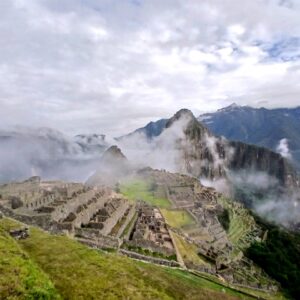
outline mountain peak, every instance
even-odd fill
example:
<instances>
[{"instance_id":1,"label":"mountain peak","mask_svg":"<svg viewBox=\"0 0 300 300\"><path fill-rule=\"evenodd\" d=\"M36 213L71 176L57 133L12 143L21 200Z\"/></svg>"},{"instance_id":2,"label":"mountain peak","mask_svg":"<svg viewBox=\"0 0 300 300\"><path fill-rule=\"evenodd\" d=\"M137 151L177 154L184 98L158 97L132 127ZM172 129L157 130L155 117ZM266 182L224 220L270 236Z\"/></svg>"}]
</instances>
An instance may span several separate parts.
<instances>
[{"instance_id":1,"label":"mountain peak","mask_svg":"<svg viewBox=\"0 0 300 300\"><path fill-rule=\"evenodd\" d=\"M196 120L195 116L193 114L190 110L186 109L182 109L178 111L177 111L172 118L169 119L166 124L166 128L168 128L172 126L174 122L175 122L181 119L185 119L191 122L192 121Z\"/></svg>"},{"instance_id":2,"label":"mountain peak","mask_svg":"<svg viewBox=\"0 0 300 300\"><path fill-rule=\"evenodd\" d=\"M234 102L233 103L226 107L222 108L216 111L219 112L223 112L236 110L241 108L242 106L239 105Z\"/></svg>"},{"instance_id":3,"label":"mountain peak","mask_svg":"<svg viewBox=\"0 0 300 300\"><path fill-rule=\"evenodd\" d=\"M119 147L115 145L113 145L106 150L102 156L102 160L104 161L111 160L127 160L126 156L124 155Z\"/></svg>"},{"instance_id":4,"label":"mountain peak","mask_svg":"<svg viewBox=\"0 0 300 300\"><path fill-rule=\"evenodd\" d=\"M193 114L189 109L184 108L182 109L181 109L175 113L174 117L178 119L180 119L182 117L186 117L195 118Z\"/></svg>"}]
</instances>

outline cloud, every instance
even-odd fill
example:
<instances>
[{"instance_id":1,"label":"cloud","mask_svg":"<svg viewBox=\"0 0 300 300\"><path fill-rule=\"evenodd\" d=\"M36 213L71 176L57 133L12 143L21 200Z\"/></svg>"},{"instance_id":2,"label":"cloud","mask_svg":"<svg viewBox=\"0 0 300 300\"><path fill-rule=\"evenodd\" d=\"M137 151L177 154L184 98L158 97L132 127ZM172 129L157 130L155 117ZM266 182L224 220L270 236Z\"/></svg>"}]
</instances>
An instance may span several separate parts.
<instances>
[{"instance_id":1,"label":"cloud","mask_svg":"<svg viewBox=\"0 0 300 300\"><path fill-rule=\"evenodd\" d=\"M300 1L250 0L244 1L242 6L238 0L213 0L207 1L185 0L104 1L54 0L2 0L0 6L0 36L1 40L0 73L1 128L17 124L21 125L54 127L71 134L84 133L106 133L113 136L118 136L139 127L152 120L171 115L180 108L187 107L196 112L214 110L232 103L259 106L263 101L267 107L294 106L299 103L300 85L299 81L300 63L299 53L300 23Z\"/></svg>"},{"instance_id":2,"label":"cloud","mask_svg":"<svg viewBox=\"0 0 300 300\"><path fill-rule=\"evenodd\" d=\"M282 155L284 157L290 159L292 158L292 156L290 152L288 144L288 140L285 138L284 138L280 140L277 147L276 146L276 151Z\"/></svg>"}]
</instances>

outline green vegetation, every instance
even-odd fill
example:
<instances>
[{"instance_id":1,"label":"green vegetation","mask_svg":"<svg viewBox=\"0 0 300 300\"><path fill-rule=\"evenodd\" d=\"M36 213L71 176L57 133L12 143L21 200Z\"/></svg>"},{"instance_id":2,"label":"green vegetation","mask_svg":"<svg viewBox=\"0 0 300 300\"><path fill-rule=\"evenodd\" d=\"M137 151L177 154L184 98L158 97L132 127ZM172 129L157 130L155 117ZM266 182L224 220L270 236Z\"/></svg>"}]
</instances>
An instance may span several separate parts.
<instances>
[{"instance_id":1,"label":"green vegetation","mask_svg":"<svg viewBox=\"0 0 300 300\"><path fill-rule=\"evenodd\" d=\"M175 253L174 255L167 256L161 253L152 251L148 249L142 248L141 247L124 244L123 243L122 248L128 249L128 250L136 252L146 256L152 256L158 258L160 258L168 260L175 260L176 262L176 257Z\"/></svg>"},{"instance_id":2,"label":"green vegetation","mask_svg":"<svg viewBox=\"0 0 300 300\"><path fill-rule=\"evenodd\" d=\"M59 299L57 291L63 299L171 299L236 299L240 298L247 299L250 298L214 282L193 275L185 271L158 266L137 261L112 253L106 253L89 248L65 236L51 235L36 228L31 228L29 239L16 241L7 236L7 230L18 227L18 223L7 219L0 220L1 252L0 260L1 271L0 276L1 288L2 298L9 299ZM24 268L23 272L18 271L20 266ZM38 270L47 271L47 276L42 272ZM34 291L40 294L32 294ZM16 256L20 257L15 260Z\"/></svg>"},{"instance_id":3,"label":"green vegetation","mask_svg":"<svg viewBox=\"0 0 300 300\"><path fill-rule=\"evenodd\" d=\"M135 212L134 215L130 221L125 228L121 235L121 238L127 238L125 237L131 233L129 232L132 227L134 222L136 221L137 217L137 212Z\"/></svg>"},{"instance_id":4,"label":"green vegetation","mask_svg":"<svg viewBox=\"0 0 300 300\"><path fill-rule=\"evenodd\" d=\"M221 224L226 231L230 230L229 229L230 222L230 218L228 209L224 209L222 213L218 215L218 219Z\"/></svg>"},{"instance_id":5,"label":"green vegetation","mask_svg":"<svg viewBox=\"0 0 300 300\"><path fill-rule=\"evenodd\" d=\"M173 210L161 209L161 212L167 223L171 226L175 228L181 228L185 226L196 224L195 220L192 217L186 210Z\"/></svg>"},{"instance_id":6,"label":"green vegetation","mask_svg":"<svg viewBox=\"0 0 300 300\"><path fill-rule=\"evenodd\" d=\"M47 275L27 256L14 239L9 236L10 235L0 227L0 299L52 299L61 299Z\"/></svg>"},{"instance_id":7,"label":"green vegetation","mask_svg":"<svg viewBox=\"0 0 300 300\"><path fill-rule=\"evenodd\" d=\"M169 200L165 198L159 198L155 197L155 193L153 190L153 183L149 183L145 181L139 180L133 180L135 181L125 182L121 184L120 189L121 193L128 198L128 199L133 201L142 200L152 205L162 208L170 208L171 204Z\"/></svg>"},{"instance_id":8,"label":"green vegetation","mask_svg":"<svg viewBox=\"0 0 300 300\"><path fill-rule=\"evenodd\" d=\"M115 226L112 229L110 233L110 235L115 236L117 236L118 233L121 228L126 221L127 217L128 216L123 215L121 219L119 219Z\"/></svg>"},{"instance_id":9,"label":"green vegetation","mask_svg":"<svg viewBox=\"0 0 300 300\"><path fill-rule=\"evenodd\" d=\"M272 277L281 283L282 287L285 288L288 294L296 299L300 294L300 235L295 233L288 232L274 225L268 223L256 216L256 220L263 229L268 230L268 234L265 242L261 243L255 241L247 251L248 257L261 267Z\"/></svg>"},{"instance_id":10,"label":"green vegetation","mask_svg":"<svg viewBox=\"0 0 300 300\"><path fill-rule=\"evenodd\" d=\"M198 254L198 247L194 244L186 242L184 239L177 234L173 233L174 240L181 255L184 262L187 264L190 262L195 265L208 265L206 261L201 258Z\"/></svg>"},{"instance_id":11,"label":"green vegetation","mask_svg":"<svg viewBox=\"0 0 300 300\"><path fill-rule=\"evenodd\" d=\"M250 246L249 240L252 240L249 237L253 231L256 227L255 221L253 217L248 210L239 204L234 202L233 200L228 199L224 197L220 197L218 200L223 207L227 212L229 219L229 224L224 226L228 226L227 232L229 239L236 249L237 250L233 253L236 254L241 250L243 251Z\"/></svg>"}]
</instances>

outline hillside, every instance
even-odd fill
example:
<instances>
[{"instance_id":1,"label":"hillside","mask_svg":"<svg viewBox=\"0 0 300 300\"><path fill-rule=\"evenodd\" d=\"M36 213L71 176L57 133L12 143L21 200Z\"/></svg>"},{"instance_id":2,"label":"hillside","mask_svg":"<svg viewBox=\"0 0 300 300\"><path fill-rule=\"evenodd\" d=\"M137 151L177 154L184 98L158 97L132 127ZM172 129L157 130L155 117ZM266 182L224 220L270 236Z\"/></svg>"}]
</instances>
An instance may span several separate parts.
<instances>
[{"instance_id":1,"label":"hillside","mask_svg":"<svg viewBox=\"0 0 300 300\"><path fill-rule=\"evenodd\" d=\"M14 274L8 276L8 271L0 272L0 299L249 299L253 297L228 289L222 285L177 269L165 268L132 260L113 253L107 253L90 249L67 237L51 235L36 228L30 227L30 237L24 240L15 241L7 233L9 229L20 227L19 223L4 218L0 222L0 235L2 244L0 250L0 266L1 270L8 265L14 266ZM23 260L24 270L17 272L16 264ZM22 278L23 286L18 289L19 282ZM30 266L31 273L26 272ZM43 274L42 270L46 271L47 275ZM34 278L36 272L38 280ZM10 288L6 289L9 283Z\"/></svg>"}]
</instances>

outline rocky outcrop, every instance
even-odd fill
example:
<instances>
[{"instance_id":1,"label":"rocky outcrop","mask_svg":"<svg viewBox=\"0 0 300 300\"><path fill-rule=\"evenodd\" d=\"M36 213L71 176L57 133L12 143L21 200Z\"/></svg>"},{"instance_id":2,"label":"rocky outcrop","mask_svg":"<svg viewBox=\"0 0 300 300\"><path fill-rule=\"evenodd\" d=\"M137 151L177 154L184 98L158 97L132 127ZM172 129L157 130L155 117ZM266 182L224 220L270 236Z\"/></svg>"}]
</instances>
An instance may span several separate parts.
<instances>
[{"instance_id":1,"label":"rocky outcrop","mask_svg":"<svg viewBox=\"0 0 300 300\"><path fill-rule=\"evenodd\" d=\"M99 166L96 172L87 180L87 184L91 186L100 186L107 185L105 186L115 187L115 186L121 178L125 176L131 171L131 167L126 157L122 152L120 148L114 145L105 151L100 160Z\"/></svg>"},{"instance_id":2,"label":"rocky outcrop","mask_svg":"<svg viewBox=\"0 0 300 300\"><path fill-rule=\"evenodd\" d=\"M127 161L127 159L118 146L114 145L110 147L104 152L104 153L101 158L101 161L104 163L109 163L117 161Z\"/></svg>"},{"instance_id":3,"label":"rocky outcrop","mask_svg":"<svg viewBox=\"0 0 300 300\"><path fill-rule=\"evenodd\" d=\"M232 141L227 143L230 145L228 146L233 148L234 152L231 158L228 163L229 169L233 170L237 170L248 169L258 171L265 172L269 175L277 179L282 185L287 187L292 186L298 186L298 182L297 175L288 161L279 154L262 147L258 147L253 145L246 144L241 142Z\"/></svg>"},{"instance_id":4,"label":"rocky outcrop","mask_svg":"<svg viewBox=\"0 0 300 300\"><path fill-rule=\"evenodd\" d=\"M186 109L182 109L175 114L166 124L166 129L172 127L181 122L182 129L185 135L177 140L177 146L182 154L181 158L184 163L182 165L185 172L197 177L204 177L213 180L221 178L227 178L227 171L234 171L247 170L264 172L270 176L276 178L281 185L285 187L299 187L299 180L296 173L288 161L279 154L265 148L247 144L241 142L229 141L222 137L215 137L203 124L198 121L190 111Z\"/></svg>"}]
</instances>

